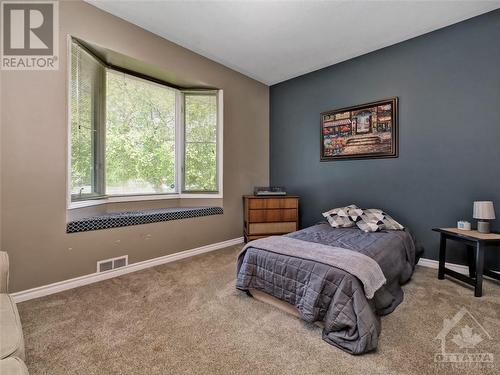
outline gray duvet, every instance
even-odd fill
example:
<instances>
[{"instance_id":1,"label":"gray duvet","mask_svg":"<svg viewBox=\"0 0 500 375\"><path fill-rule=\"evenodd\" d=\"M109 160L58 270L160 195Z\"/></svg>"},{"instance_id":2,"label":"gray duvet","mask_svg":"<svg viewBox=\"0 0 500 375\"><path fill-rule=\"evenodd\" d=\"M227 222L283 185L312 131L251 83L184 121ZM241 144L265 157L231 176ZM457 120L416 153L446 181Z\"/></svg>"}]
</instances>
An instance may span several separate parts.
<instances>
[{"instance_id":1,"label":"gray duvet","mask_svg":"<svg viewBox=\"0 0 500 375\"><path fill-rule=\"evenodd\" d=\"M239 255L237 267L237 288L241 290L257 289L291 304L296 307L302 319L311 323L318 321L324 323L323 340L353 354L361 354L376 348L381 329L380 316L392 312L403 299L402 285L410 279L422 250L417 247L411 234L407 231L385 231L366 234L357 228L344 228L336 229L323 223L286 235L292 238L350 250L364 254L378 263L386 279L386 284L377 290L373 298L367 299L362 284L357 277L341 269L311 258L310 253L315 246L304 246L304 252L309 252L307 257L290 256L250 246Z\"/></svg>"}]
</instances>

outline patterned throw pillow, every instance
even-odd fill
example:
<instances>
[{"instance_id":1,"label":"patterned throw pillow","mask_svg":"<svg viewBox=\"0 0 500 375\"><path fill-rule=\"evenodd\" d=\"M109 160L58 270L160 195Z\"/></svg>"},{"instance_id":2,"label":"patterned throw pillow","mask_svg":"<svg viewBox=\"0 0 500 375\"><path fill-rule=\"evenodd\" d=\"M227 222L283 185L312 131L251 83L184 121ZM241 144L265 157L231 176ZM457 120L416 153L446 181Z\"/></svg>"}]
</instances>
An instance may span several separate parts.
<instances>
[{"instance_id":1,"label":"patterned throw pillow","mask_svg":"<svg viewBox=\"0 0 500 375\"><path fill-rule=\"evenodd\" d=\"M328 221L332 227L337 228L342 228L353 227L355 224L350 217L350 211L359 208L354 205L348 205L350 206L335 208L330 210L322 214Z\"/></svg>"},{"instance_id":2,"label":"patterned throw pillow","mask_svg":"<svg viewBox=\"0 0 500 375\"><path fill-rule=\"evenodd\" d=\"M365 232L374 232L382 230L403 230L404 227L383 211L379 209L365 209L361 215L356 222L357 227Z\"/></svg>"},{"instance_id":3,"label":"patterned throw pillow","mask_svg":"<svg viewBox=\"0 0 500 375\"><path fill-rule=\"evenodd\" d=\"M352 221L357 222L363 214L364 210L356 207L354 208L349 209L349 217L350 217Z\"/></svg>"},{"instance_id":4,"label":"patterned throw pillow","mask_svg":"<svg viewBox=\"0 0 500 375\"><path fill-rule=\"evenodd\" d=\"M386 230L403 230L404 228L405 227L391 217L390 216L386 214L384 220L383 220L385 227Z\"/></svg>"},{"instance_id":5,"label":"patterned throw pillow","mask_svg":"<svg viewBox=\"0 0 500 375\"><path fill-rule=\"evenodd\" d=\"M357 227L363 231L364 232L375 232L379 231L383 229L383 223L379 221L373 221L365 220L362 216L360 220L356 222Z\"/></svg>"}]
</instances>

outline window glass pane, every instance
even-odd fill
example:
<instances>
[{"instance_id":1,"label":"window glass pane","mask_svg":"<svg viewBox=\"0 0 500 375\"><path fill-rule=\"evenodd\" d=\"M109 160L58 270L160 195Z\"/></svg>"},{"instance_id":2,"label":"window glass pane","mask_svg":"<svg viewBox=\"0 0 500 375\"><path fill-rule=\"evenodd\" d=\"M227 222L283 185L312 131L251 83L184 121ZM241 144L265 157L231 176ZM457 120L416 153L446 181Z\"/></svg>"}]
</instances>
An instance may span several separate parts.
<instances>
[{"instance_id":1,"label":"window glass pane","mask_svg":"<svg viewBox=\"0 0 500 375\"><path fill-rule=\"evenodd\" d=\"M175 91L171 89L124 74L109 70L107 74L106 109L106 195L170 193L175 192Z\"/></svg>"},{"instance_id":2,"label":"window glass pane","mask_svg":"<svg viewBox=\"0 0 500 375\"><path fill-rule=\"evenodd\" d=\"M72 43L71 50L72 54L71 59L71 193L74 200L90 195L95 195L99 193L96 181L97 172L96 151L98 140L98 131L99 125L97 119L100 113L99 98L103 76L103 68L99 62L75 43Z\"/></svg>"},{"instance_id":3,"label":"window glass pane","mask_svg":"<svg viewBox=\"0 0 500 375\"><path fill-rule=\"evenodd\" d=\"M185 166L184 183L184 191L214 192L218 190L217 181L217 96L215 95L185 94L185 149L184 162Z\"/></svg>"}]
</instances>

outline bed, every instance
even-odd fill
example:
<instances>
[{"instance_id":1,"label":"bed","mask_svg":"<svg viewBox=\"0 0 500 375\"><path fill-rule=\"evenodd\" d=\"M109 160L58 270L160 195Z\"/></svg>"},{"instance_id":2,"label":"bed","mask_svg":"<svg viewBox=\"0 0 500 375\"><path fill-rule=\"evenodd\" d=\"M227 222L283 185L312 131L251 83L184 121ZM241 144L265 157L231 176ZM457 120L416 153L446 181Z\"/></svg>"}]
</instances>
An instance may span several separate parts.
<instances>
[{"instance_id":1,"label":"bed","mask_svg":"<svg viewBox=\"0 0 500 375\"><path fill-rule=\"evenodd\" d=\"M413 236L408 230L390 230L366 233L356 228L333 228L327 223L322 223L283 236L249 242L239 255L237 263L237 288L296 315L307 322L320 324L323 328L322 336L326 342L352 354L361 354L376 349L381 331L380 316L391 313L403 300L402 285L410 280L417 262L423 250L417 245Z\"/></svg>"}]
</instances>

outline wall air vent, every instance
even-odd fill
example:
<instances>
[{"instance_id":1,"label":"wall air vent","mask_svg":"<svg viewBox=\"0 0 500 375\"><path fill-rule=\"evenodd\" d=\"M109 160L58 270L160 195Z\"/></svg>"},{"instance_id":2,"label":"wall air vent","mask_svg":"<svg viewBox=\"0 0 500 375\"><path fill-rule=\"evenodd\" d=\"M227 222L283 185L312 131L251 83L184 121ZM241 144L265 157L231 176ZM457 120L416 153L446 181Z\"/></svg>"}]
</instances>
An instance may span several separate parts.
<instances>
[{"instance_id":1,"label":"wall air vent","mask_svg":"<svg viewBox=\"0 0 500 375\"><path fill-rule=\"evenodd\" d=\"M97 272L103 272L107 271L126 266L128 265L128 255L124 255L124 256L103 260L97 262Z\"/></svg>"}]
</instances>

